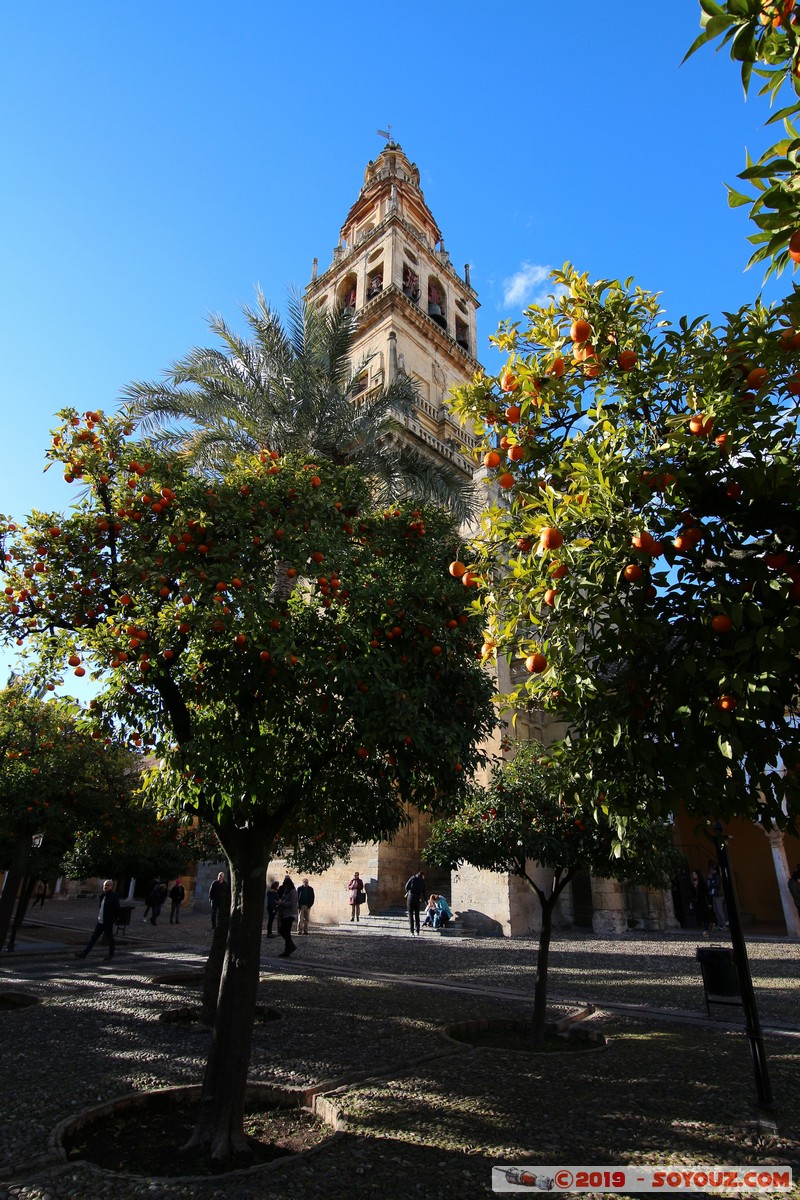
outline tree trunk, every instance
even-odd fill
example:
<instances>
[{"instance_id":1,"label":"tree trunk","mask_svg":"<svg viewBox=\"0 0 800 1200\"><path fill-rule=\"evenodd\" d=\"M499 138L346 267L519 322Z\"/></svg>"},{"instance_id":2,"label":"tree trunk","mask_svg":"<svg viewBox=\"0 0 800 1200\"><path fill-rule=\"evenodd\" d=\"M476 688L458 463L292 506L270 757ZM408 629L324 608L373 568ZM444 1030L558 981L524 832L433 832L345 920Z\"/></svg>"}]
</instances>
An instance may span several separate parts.
<instances>
[{"instance_id":1,"label":"tree trunk","mask_svg":"<svg viewBox=\"0 0 800 1200\"><path fill-rule=\"evenodd\" d=\"M210 951L205 967L203 989L201 1021L207 1025L212 1025L215 1019L226 952L230 919L230 908L225 912L221 908L218 912Z\"/></svg>"},{"instance_id":2,"label":"tree trunk","mask_svg":"<svg viewBox=\"0 0 800 1200\"><path fill-rule=\"evenodd\" d=\"M535 985L532 1030L532 1049L541 1050L544 1044L547 1004L549 953L552 931L552 914L558 894L555 890L549 898L540 897L542 919L540 932Z\"/></svg>"},{"instance_id":3,"label":"tree trunk","mask_svg":"<svg viewBox=\"0 0 800 1200\"><path fill-rule=\"evenodd\" d=\"M225 847L231 871L232 901L222 976L217 1002L212 1043L206 1068L196 1126L186 1149L208 1147L213 1159L225 1160L248 1149L243 1127L245 1099L260 969L261 940L266 886L266 872L269 860L269 840L252 830L238 831Z\"/></svg>"},{"instance_id":4,"label":"tree trunk","mask_svg":"<svg viewBox=\"0 0 800 1200\"><path fill-rule=\"evenodd\" d=\"M11 923L16 897L27 866L30 843L30 837L23 837L18 840L15 846L12 860L9 866L8 871L0 900L0 948L4 945Z\"/></svg>"},{"instance_id":5,"label":"tree trunk","mask_svg":"<svg viewBox=\"0 0 800 1200\"><path fill-rule=\"evenodd\" d=\"M25 917L36 882L36 877L32 875L24 879L13 920L8 945L8 950L13 951L15 947L16 935Z\"/></svg>"}]
</instances>

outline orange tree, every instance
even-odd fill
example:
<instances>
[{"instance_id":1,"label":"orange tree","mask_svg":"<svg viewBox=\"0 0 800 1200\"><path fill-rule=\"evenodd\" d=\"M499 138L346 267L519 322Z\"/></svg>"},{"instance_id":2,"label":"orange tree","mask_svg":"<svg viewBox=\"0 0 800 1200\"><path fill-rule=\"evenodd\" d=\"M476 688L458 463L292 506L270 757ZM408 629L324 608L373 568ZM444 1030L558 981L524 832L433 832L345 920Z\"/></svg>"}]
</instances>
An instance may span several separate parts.
<instances>
[{"instance_id":1,"label":"orange tree","mask_svg":"<svg viewBox=\"0 0 800 1200\"><path fill-rule=\"evenodd\" d=\"M565 887L582 868L592 871L596 876L634 881L658 887L666 887L681 863L668 822L638 814L620 820L596 804L594 789L579 773L578 747L562 757L551 755L537 742L519 743L512 760L495 768L488 788L473 787L457 809L435 821L424 854L427 861L456 870L463 861L481 869L511 874L525 881L538 899L541 915L532 1023L533 1048L541 1049L545 1038L549 956L554 908Z\"/></svg>"},{"instance_id":2,"label":"orange tree","mask_svg":"<svg viewBox=\"0 0 800 1200\"><path fill-rule=\"evenodd\" d=\"M24 529L10 530L3 560L7 584L1 620L7 637L34 645L43 679L69 668L92 673L103 689L93 710L101 734L122 726L155 761L147 783L166 809L199 814L213 829L230 863L233 895L227 951L194 1143L222 1159L243 1148L243 1109L259 968L266 868L277 847L293 847L299 855L387 836L401 824L405 802L431 806L458 793L482 757L478 744L492 724L491 684L475 653L461 585L446 574L455 534L442 511L407 504L373 513L362 473L350 466L316 465L296 456L265 452L237 460L218 475L202 477L148 445L134 442L122 419L65 411L48 455L85 490L70 516L34 513Z\"/></svg>"},{"instance_id":3,"label":"orange tree","mask_svg":"<svg viewBox=\"0 0 800 1200\"><path fill-rule=\"evenodd\" d=\"M800 388L800 300L796 288L770 309L757 301L712 323L704 318L667 323L656 296L620 281L592 281L568 265L553 274L554 299L527 309L522 321L502 326L494 341L509 357L496 378L481 377L458 393L457 408L485 431L487 466L501 487L474 548L469 580L482 585L474 606L486 618L485 654L504 653L518 662L512 702L539 705L562 717L597 748L605 776L595 785L620 812L636 805L636 771L659 785L650 805L663 813L681 803L704 818L737 814L781 825L797 822L800 739L796 726L800 657L800 528L796 503L799 475L797 423ZM758 193L752 203L757 260L777 271L800 260L800 209L797 199L798 30L793 0L701 0L703 31L689 52L718 38L741 64L745 87L757 76L771 100L787 92L791 101L772 118L786 122L786 137L742 174ZM748 203L748 197L731 191L731 204Z\"/></svg>"},{"instance_id":4,"label":"orange tree","mask_svg":"<svg viewBox=\"0 0 800 1200\"><path fill-rule=\"evenodd\" d=\"M758 304L726 316L718 327L705 320L668 325L654 296L620 282L591 281L568 266L554 274L558 298L526 310L524 323L505 326L494 339L510 356L497 379L481 378L458 393L457 408L478 423L501 461L492 471L503 485L472 548L471 574L478 585L474 606L486 622L485 654L506 653L514 663L512 703L538 705L563 719L596 749L604 774L595 784L615 811L635 808L640 776L659 782L650 790L651 811L667 813L682 803L702 817L739 815L783 824L799 810L794 769L800 761L800 740L795 721L800 673L800 522L798 518L798 312L794 297L770 310Z\"/></svg>"},{"instance_id":5,"label":"orange tree","mask_svg":"<svg viewBox=\"0 0 800 1200\"><path fill-rule=\"evenodd\" d=\"M104 861L119 874L119 857L125 853L124 814L134 812L133 796L138 778L134 755L117 740L94 738L85 712L72 702L54 697L46 700L17 681L0 692L0 864L9 872L0 902L0 946L4 943L11 921L15 899L22 884L21 902L15 925L21 920L36 878L50 879L62 873L77 844L87 838L104 847ZM41 844L34 847L32 838L41 835Z\"/></svg>"}]
</instances>

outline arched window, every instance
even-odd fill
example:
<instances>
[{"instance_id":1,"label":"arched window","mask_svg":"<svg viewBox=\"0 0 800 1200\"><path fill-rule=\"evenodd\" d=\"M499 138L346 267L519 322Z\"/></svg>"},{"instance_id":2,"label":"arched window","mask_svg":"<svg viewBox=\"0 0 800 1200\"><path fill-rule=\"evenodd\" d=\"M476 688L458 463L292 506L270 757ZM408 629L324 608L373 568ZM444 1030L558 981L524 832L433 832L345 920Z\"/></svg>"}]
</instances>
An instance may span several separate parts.
<instances>
[{"instance_id":1,"label":"arched window","mask_svg":"<svg viewBox=\"0 0 800 1200\"><path fill-rule=\"evenodd\" d=\"M367 291L366 295L368 301L372 299L379 294L383 289L383 266L381 265L370 272L367 281Z\"/></svg>"},{"instance_id":2,"label":"arched window","mask_svg":"<svg viewBox=\"0 0 800 1200\"><path fill-rule=\"evenodd\" d=\"M419 284L419 276L408 263L404 263L403 267L402 282L402 289L404 294L415 303L418 302L420 293Z\"/></svg>"},{"instance_id":3,"label":"arched window","mask_svg":"<svg viewBox=\"0 0 800 1200\"><path fill-rule=\"evenodd\" d=\"M445 289L436 277L430 276L428 283L428 315L446 331L447 323Z\"/></svg>"},{"instance_id":4,"label":"arched window","mask_svg":"<svg viewBox=\"0 0 800 1200\"><path fill-rule=\"evenodd\" d=\"M338 302L345 310L348 315L352 315L355 311L356 307L357 289L357 279L355 273L349 273L343 280L337 290L337 298Z\"/></svg>"}]
</instances>

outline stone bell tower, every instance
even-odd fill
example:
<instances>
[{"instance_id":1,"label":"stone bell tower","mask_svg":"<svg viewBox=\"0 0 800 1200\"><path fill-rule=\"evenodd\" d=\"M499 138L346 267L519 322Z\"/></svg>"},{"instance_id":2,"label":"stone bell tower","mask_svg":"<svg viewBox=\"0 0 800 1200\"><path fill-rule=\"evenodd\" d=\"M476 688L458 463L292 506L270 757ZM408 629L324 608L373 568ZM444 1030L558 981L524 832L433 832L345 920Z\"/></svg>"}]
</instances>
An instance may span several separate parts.
<instances>
[{"instance_id":1,"label":"stone bell tower","mask_svg":"<svg viewBox=\"0 0 800 1200\"><path fill-rule=\"evenodd\" d=\"M364 183L341 228L331 265L319 274L316 258L305 296L306 303L349 308L359 321L352 364L370 359L356 384L361 393L384 387L403 374L415 381L419 398L414 413L405 419L405 435L416 450L446 461L470 479L476 468L475 439L448 410L447 397L453 388L470 380L481 365L475 356L477 296L470 283L468 266L461 278L452 265L440 230L420 188L420 172L396 142L390 140L376 160L366 167ZM366 882L370 912L377 912L402 902L405 879L421 867L420 852L427 838L428 817L409 811L409 822L390 842L354 848L348 865L335 866L322 877L315 912L319 920L341 915L343 887L356 868ZM424 868L429 888L450 895L450 874ZM330 896L337 897L329 914Z\"/></svg>"},{"instance_id":2,"label":"stone bell tower","mask_svg":"<svg viewBox=\"0 0 800 1200\"><path fill-rule=\"evenodd\" d=\"M390 140L378 158L367 166L362 190L343 223L331 266L319 275L315 258L312 278L305 292L306 302L324 305L342 305L358 315L358 331L354 359L371 358L357 384L362 392L384 386L403 373L416 382L420 399L415 414L406 420L407 437L416 448L442 458L471 478L476 464L471 452L477 442L450 414L445 400L452 388L469 380L480 365L475 357L477 296L470 283L468 265L463 278L453 268L440 231L420 189L420 173L396 142Z\"/></svg>"}]
</instances>

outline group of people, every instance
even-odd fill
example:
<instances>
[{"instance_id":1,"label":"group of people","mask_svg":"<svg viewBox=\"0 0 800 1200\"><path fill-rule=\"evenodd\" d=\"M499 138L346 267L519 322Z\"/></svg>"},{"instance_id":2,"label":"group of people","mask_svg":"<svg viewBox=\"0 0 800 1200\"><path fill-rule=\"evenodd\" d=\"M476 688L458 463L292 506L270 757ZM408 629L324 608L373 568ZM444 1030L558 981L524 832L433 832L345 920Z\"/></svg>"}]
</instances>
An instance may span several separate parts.
<instances>
[{"instance_id":1,"label":"group of people","mask_svg":"<svg viewBox=\"0 0 800 1200\"><path fill-rule=\"evenodd\" d=\"M172 887L168 889L167 884L159 879L154 880L148 892L143 917L143 922L149 920L153 926L157 925L158 918L164 905L169 897L170 903L170 924L179 924L180 908L185 899L186 893L180 878L176 878Z\"/></svg>"},{"instance_id":2,"label":"group of people","mask_svg":"<svg viewBox=\"0 0 800 1200\"><path fill-rule=\"evenodd\" d=\"M281 884L276 880L271 883L267 893L267 938L274 938L273 927L277 919L277 936L282 937L284 941L284 949L277 957L289 957L296 951L297 946L292 937L293 927L296 921L298 936L309 934L310 913L315 901L315 891L305 876L300 887L296 887L288 873Z\"/></svg>"},{"instance_id":3,"label":"group of people","mask_svg":"<svg viewBox=\"0 0 800 1200\"><path fill-rule=\"evenodd\" d=\"M692 870L690 877L690 889L689 910L694 924L703 931L704 936L708 937L715 927L721 929L728 929L728 916L723 891L722 883L717 864L714 860L709 860L707 873L705 878L696 870Z\"/></svg>"}]
</instances>

